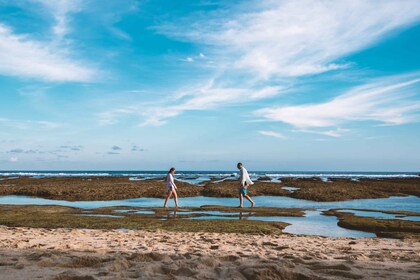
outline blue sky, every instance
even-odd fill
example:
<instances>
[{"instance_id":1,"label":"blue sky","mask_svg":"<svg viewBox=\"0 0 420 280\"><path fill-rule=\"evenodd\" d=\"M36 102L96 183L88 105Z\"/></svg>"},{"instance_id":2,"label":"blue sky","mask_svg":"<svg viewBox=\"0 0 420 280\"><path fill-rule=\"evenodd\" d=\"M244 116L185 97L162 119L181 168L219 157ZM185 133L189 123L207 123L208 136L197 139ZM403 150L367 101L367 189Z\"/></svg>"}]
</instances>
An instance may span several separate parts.
<instances>
[{"instance_id":1,"label":"blue sky","mask_svg":"<svg viewBox=\"0 0 420 280\"><path fill-rule=\"evenodd\" d=\"M0 1L0 170L24 169L159 170L174 166L181 170L234 170L236 161L242 161L252 170L420 171L420 6L418 1L218 1L214 0L190 1L158 1L42 0Z\"/></svg>"}]
</instances>

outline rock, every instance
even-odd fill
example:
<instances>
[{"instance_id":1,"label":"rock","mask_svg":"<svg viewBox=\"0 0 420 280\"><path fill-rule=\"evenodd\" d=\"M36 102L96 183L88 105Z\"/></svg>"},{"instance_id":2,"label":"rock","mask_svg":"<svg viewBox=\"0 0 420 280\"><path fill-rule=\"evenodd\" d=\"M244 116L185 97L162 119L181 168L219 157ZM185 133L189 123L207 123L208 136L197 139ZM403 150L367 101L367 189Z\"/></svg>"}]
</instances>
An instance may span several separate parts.
<instances>
[{"instance_id":1,"label":"rock","mask_svg":"<svg viewBox=\"0 0 420 280\"><path fill-rule=\"evenodd\" d=\"M260 177L256 180L261 181L270 181L273 179L268 176L262 176Z\"/></svg>"},{"instance_id":2,"label":"rock","mask_svg":"<svg viewBox=\"0 0 420 280\"><path fill-rule=\"evenodd\" d=\"M185 277L191 277L198 273L194 271L189 268L185 267L182 267L178 269L174 272L172 273L175 275Z\"/></svg>"}]
</instances>

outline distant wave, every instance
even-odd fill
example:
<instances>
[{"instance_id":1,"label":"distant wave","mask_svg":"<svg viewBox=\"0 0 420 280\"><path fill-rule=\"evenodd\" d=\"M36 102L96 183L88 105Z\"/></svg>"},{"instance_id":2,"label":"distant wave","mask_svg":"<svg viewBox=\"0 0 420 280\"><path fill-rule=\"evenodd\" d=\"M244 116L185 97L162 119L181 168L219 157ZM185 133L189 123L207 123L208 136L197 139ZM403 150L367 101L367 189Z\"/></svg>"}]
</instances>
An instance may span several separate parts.
<instances>
[{"instance_id":1,"label":"distant wave","mask_svg":"<svg viewBox=\"0 0 420 280\"><path fill-rule=\"evenodd\" d=\"M167 171L0 171L0 176L5 177L34 177L38 178L49 177L109 177L111 176L116 177L121 176L128 177L151 178L159 178L165 175ZM297 172L291 171L283 172L260 171L256 172L250 172L251 177L256 178L263 176L267 176L273 179L286 178L284 177L305 178L317 177L320 178L401 178L411 178L418 177L419 173L409 172ZM213 171L185 171L176 173L176 177L187 180L201 177L216 178L236 177L239 175L235 172Z\"/></svg>"}]
</instances>

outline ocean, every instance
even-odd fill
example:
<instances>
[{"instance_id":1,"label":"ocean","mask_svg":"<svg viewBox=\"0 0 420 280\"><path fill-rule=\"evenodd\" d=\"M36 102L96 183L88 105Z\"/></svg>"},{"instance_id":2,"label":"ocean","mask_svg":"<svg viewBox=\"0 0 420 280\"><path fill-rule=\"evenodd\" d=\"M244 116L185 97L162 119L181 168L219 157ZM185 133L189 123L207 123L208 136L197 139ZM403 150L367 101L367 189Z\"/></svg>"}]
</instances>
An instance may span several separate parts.
<instances>
[{"instance_id":1,"label":"ocean","mask_svg":"<svg viewBox=\"0 0 420 280\"><path fill-rule=\"evenodd\" d=\"M274 180L287 177L304 178L316 177L323 178L350 178L354 179L363 178L412 178L420 176L419 172L357 172L323 171L249 171L251 177L256 178L267 176ZM0 176L5 177L19 177L26 176L39 178L44 177L81 177L102 176L106 177L113 176L123 176L143 178L159 178L164 176L168 171L86 171L82 170L76 171L39 171L21 170L19 171L0 171ZM234 177L238 176L238 171L177 171L175 177L179 178L192 179L200 177L219 178Z\"/></svg>"}]
</instances>

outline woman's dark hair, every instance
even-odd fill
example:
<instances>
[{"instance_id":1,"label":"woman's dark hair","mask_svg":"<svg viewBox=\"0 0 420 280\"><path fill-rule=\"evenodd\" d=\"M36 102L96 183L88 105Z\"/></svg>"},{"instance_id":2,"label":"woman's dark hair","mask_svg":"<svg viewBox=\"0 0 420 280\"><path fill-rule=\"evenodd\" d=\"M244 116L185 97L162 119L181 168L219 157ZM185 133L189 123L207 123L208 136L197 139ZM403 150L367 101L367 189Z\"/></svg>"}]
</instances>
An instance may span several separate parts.
<instances>
[{"instance_id":1,"label":"woman's dark hair","mask_svg":"<svg viewBox=\"0 0 420 280\"><path fill-rule=\"evenodd\" d=\"M174 167L173 167L171 167L168 173L170 173L176 170L175 169Z\"/></svg>"}]
</instances>

